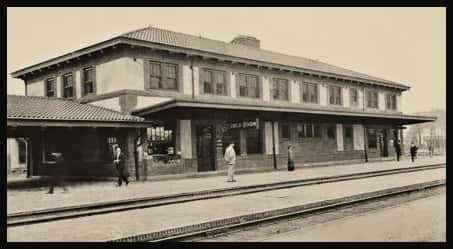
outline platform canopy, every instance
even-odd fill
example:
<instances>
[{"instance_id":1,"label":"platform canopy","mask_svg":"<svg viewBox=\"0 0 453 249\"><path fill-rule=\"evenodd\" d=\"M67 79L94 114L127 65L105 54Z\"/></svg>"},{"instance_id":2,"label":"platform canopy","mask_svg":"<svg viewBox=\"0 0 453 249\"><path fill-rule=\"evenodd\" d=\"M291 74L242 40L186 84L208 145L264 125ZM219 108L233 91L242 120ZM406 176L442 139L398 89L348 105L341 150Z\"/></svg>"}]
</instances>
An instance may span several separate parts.
<instances>
[{"instance_id":1,"label":"platform canopy","mask_svg":"<svg viewBox=\"0 0 453 249\"><path fill-rule=\"evenodd\" d=\"M89 104L81 104L70 100L59 98L53 98L29 96L7 95L7 124L8 128L21 127L25 126L28 127L105 127L128 128L140 128L149 127L154 123L137 116L125 114L105 108Z\"/></svg>"},{"instance_id":2,"label":"platform canopy","mask_svg":"<svg viewBox=\"0 0 453 249\"><path fill-rule=\"evenodd\" d=\"M296 103L263 103L258 100L234 100L234 102L226 100L212 98L208 99L198 97L194 99L186 98L176 98L157 104L135 110L131 113L151 120L157 118L200 119L236 119L259 118L265 120L274 120L278 121L287 120L298 120L310 122L336 122L362 124L389 124L397 126L434 121L437 118L433 117L414 115L405 115L401 113L391 113L382 111L374 113L365 112L360 109L356 110L344 110L344 108L322 107L316 107L308 108Z\"/></svg>"}]
</instances>

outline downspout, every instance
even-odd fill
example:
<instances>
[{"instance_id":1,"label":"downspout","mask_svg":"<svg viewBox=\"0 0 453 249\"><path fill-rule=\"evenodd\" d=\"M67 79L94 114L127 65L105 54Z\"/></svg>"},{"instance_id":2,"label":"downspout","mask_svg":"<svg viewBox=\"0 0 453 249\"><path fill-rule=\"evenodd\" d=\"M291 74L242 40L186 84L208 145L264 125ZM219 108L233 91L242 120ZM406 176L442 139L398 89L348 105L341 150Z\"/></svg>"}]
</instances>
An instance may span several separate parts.
<instances>
[{"instance_id":1,"label":"downspout","mask_svg":"<svg viewBox=\"0 0 453 249\"><path fill-rule=\"evenodd\" d=\"M366 136L366 129L365 124L363 124L364 146L364 152L365 162L368 162L367 149L367 144L366 146L367 141ZM365 94L364 87L362 87L362 100L363 112L365 112Z\"/></svg>"}]
</instances>

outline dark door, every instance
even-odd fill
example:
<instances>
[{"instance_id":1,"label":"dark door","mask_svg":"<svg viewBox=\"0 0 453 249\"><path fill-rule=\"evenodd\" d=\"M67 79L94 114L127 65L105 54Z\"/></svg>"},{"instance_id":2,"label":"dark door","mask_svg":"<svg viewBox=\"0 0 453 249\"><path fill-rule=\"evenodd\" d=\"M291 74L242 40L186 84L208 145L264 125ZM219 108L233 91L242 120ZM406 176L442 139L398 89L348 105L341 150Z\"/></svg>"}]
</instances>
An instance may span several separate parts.
<instances>
[{"instance_id":1,"label":"dark door","mask_svg":"<svg viewBox=\"0 0 453 249\"><path fill-rule=\"evenodd\" d=\"M214 159L215 161L214 144L214 130L213 126L197 126L197 153L198 167L198 171L210 171L215 170L215 166Z\"/></svg>"},{"instance_id":2,"label":"dark door","mask_svg":"<svg viewBox=\"0 0 453 249\"><path fill-rule=\"evenodd\" d=\"M388 157L388 130L385 129L383 132L383 157Z\"/></svg>"}]
</instances>

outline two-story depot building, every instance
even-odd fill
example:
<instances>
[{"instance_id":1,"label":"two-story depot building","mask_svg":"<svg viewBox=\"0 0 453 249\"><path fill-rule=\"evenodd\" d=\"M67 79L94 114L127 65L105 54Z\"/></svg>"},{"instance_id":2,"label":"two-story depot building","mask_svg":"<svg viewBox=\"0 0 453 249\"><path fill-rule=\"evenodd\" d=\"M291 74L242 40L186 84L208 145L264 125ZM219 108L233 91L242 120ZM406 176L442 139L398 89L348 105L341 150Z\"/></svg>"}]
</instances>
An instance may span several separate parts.
<instances>
[{"instance_id":1,"label":"two-story depot building","mask_svg":"<svg viewBox=\"0 0 453 249\"><path fill-rule=\"evenodd\" d=\"M13 77L25 80L26 96L39 96L46 100L73 102L83 106L98 107L132 117L140 117L153 123L135 125L132 132L142 139L128 139L117 137L124 133L99 128L95 123L92 128L76 133L77 128L71 128L73 136L62 127L62 132L49 132L49 128L40 128L37 141L33 167L36 172L52 159L46 157L48 148L59 146L71 146L69 151L78 155L71 157L79 163L73 167L83 167L85 173L89 174L97 168L111 166L111 158L104 153L106 145L123 140L129 152L129 166L131 170L145 175L170 174L220 170L224 168L223 153L229 141L235 141L238 168L274 168L274 153L279 167L285 164L288 145L293 144L296 165L301 166L305 163L391 158L394 154L393 142L397 139L403 140L401 129L404 125L432 121L432 117L404 115L401 108L401 94L410 88L402 84L378 78L314 60L260 49L260 40L249 36L238 36L229 43L161 29L152 26L122 34L113 38L14 72ZM82 113L75 113L73 119L67 122L67 126L80 122L77 118ZM89 167L83 166L87 161L91 163ZM22 125L16 122L15 130Z\"/></svg>"}]
</instances>

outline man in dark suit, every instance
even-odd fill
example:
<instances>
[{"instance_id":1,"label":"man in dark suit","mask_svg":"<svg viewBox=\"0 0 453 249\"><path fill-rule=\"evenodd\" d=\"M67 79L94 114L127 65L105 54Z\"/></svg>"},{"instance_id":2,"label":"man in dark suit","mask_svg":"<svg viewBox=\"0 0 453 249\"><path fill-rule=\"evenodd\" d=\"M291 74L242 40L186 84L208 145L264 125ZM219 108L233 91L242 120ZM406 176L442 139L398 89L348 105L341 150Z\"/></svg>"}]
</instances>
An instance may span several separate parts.
<instances>
[{"instance_id":1,"label":"man in dark suit","mask_svg":"<svg viewBox=\"0 0 453 249\"><path fill-rule=\"evenodd\" d=\"M64 192L66 193L67 189L63 179L67 172L66 171L65 167L66 167L62 153L56 152L52 153L52 155L55 159L55 163L54 163L50 173L51 174L51 178L50 187L48 193L53 195L54 191L54 187L58 185L62 187Z\"/></svg>"},{"instance_id":2,"label":"man in dark suit","mask_svg":"<svg viewBox=\"0 0 453 249\"><path fill-rule=\"evenodd\" d=\"M118 185L116 186L121 186L123 180L125 181L126 185L127 186L129 182L128 179L128 172L126 167L125 166L125 157L123 153L122 154L121 149L118 145L116 148L116 150L114 156L114 163L117 169L118 173Z\"/></svg>"}]
</instances>

